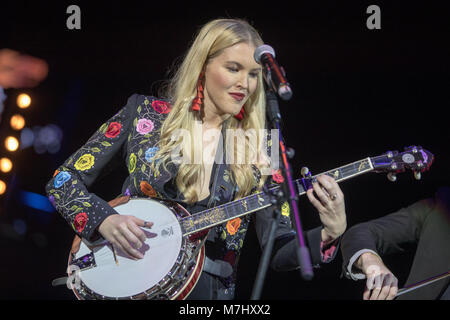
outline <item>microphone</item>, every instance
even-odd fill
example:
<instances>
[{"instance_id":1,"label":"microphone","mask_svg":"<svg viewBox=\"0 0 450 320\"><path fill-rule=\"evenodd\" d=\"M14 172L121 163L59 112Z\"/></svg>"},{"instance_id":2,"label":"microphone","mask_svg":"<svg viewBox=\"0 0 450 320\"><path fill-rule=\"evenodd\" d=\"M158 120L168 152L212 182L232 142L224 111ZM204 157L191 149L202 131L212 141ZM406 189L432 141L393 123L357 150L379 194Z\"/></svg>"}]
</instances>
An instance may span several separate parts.
<instances>
[{"instance_id":1,"label":"microphone","mask_svg":"<svg viewBox=\"0 0 450 320\"><path fill-rule=\"evenodd\" d=\"M292 91L288 82L283 68L280 68L275 58L275 51L271 46L267 45L262 45L256 49L254 54L254 58L256 62L264 67L264 75L267 81L283 100L289 100L292 96Z\"/></svg>"}]
</instances>

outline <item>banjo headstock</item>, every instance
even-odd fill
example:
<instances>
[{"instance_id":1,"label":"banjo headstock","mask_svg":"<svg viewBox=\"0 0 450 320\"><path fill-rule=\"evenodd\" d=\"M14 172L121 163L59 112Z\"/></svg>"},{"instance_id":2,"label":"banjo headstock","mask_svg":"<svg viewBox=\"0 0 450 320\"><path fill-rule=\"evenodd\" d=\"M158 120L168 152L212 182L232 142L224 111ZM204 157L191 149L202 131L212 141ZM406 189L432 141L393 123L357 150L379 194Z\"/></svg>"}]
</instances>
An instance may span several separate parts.
<instances>
[{"instance_id":1,"label":"banjo headstock","mask_svg":"<svg viewBox=\"0 0 450 320\"><path fill-rule=\"evenodd\" d=\"M421 174L429 169L434 159L434 155L420 146L411 146L409 147L405 147L403 152L393 151L389 151L384 154L383 155L371 158L375 173L376 172L384 172L388 174L388 179L392 181L396 181L396 174L409 170L414 171L414 176L417 180L421 179Z\"/></svg>"}]
</instances>

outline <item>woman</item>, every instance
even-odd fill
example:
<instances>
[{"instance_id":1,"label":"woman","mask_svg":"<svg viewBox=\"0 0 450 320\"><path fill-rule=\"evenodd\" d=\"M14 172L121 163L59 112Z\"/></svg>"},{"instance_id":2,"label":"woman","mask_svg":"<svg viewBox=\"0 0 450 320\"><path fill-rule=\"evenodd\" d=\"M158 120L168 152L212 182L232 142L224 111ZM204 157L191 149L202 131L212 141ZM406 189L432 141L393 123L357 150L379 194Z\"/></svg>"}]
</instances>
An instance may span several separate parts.
<instances>
[{"instance_id":1,"label":"woman","mask_svg":"<svg viewBox=\"0 0 450 320\"><path fill-rule=\"evenodd\" d=\"M130 174L122 187L122 195L159 197L180 202L192 213L240 198L261 189L262 185L282 182L279 171L269 178L261 173L270 167L261 142L264 138L261 130L265 128L265 96L261 67L253 58L254 49L264 43L257 31L244 20L221 19L210 22L201 28L186 56L167 87L165 100L136 94L128 99L127 105L108 121L56 171L46 188L48 196L57 209L80 236L90 240L101 236L132 258L139 259L143 257L139 250L146 238L141 227L151 227L151 221L146 222L132 216L118 215L108 203L87 190L108 163L122 154L125 159ZM205 267L198 283L189 297L193 299L232 299L234 295L236 268L239 255L250 219L247 215L211 229L205 244L207 258ZM308 197L319 212L323 225L306 233L314 266L331 260L326 248L336 249L336 240L346 228L343 194L334 180L323 175L308 193ZM295 256L295 234L290 225L288 206L283 215L278 229L272 266L279 271L297 268ZM263 247L266 242L272 214L269 208L255 214L257 234ZM233 143L236 138L243 138L244 143ZM242 161L223 161L230 158ZM241 132L251 132L255 134L245 135Z\"/></svg>"}]
</instances>

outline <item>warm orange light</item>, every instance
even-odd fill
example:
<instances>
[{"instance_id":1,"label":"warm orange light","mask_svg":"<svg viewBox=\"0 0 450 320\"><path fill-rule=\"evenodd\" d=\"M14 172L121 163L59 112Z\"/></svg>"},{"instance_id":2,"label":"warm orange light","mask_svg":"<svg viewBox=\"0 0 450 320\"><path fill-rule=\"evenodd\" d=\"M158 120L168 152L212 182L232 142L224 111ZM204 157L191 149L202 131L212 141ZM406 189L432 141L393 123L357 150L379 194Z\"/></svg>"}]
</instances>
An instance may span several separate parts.
<instances>
[{"instance_id":1,"label":"warm orange light","mask_svg":"<svg viewBox=\"0 0 450 320\"><path fill-rule=\"evenodd\" d=\"M10 122L11 127L16 130L21 130L25 125L25 119L20 114L16 114L11 117Z\"/></svg>"},{"instance_id":2,"label":"warm orange light","mask_svg":"<svg viewBox=\"0 0 450 320\"><path fill-rule=\"evenodd\" d=\"M10 159L4 157L0 159L0 170L5 173L10 172L13 166L13 165Z\"/></svg>"},{"instance_id":3,"label":"warm orange light","mask_svg":"<svg viewBox=\"0 0 450 320\"><path fill-rule=\"evenodd\" d=\"M0 195L5 193L6 189L6 183L4 181L0 180Z\"/></svg>"},{"instance_id":4,"label":"warm orange light","mask_svg":"<svg viewBox=\"0 0 450 320\"><path fill-rule=\"evenodd\" d=\"M8 136L5 140L5 146L7 150L11 151L15 151L17 150L19 146L19 142L16 138L12 136Z\"/></svg>"},{"instance_id":5,"label":"warm orange light","mask_svg":"<svg viewBox=\"0 0 450 320\"><path fill-rule=\"evenodd\" d=\"M17 98L17 104L19 107L20 108L25 108L29 107L31 103L31 99L29 95L25 94L20 94Z\"/></svg>"}]
</instances>

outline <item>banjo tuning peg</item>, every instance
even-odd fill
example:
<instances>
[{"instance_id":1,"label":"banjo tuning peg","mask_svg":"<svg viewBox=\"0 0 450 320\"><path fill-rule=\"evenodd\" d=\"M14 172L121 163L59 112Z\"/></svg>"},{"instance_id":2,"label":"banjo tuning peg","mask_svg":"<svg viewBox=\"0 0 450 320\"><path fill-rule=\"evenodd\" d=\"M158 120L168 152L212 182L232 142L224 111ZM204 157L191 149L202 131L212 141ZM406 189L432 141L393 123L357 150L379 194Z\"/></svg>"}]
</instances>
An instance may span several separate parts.
<instances>
[{"instance_id":1,"label":"banjo tuning peg","mask_svg":"<svg viewBox=\"0 0 450 320\"><path fill-rule=\"evenodd\" d=\"M302 174L303 178L309 177L311 176L311 172L310 172L308 167L302 167L301 172L301 176Z\"/></svg>"},{"instance_id":2,"label":"banjo tuning peg","mask_svg":"<svg viewBox=\"0 0 450 320\"><path fill-rule=\"evenodd\" d=\"M391 182L395 182L397 180L397 176L393 173L388 173L387 177Z\"/></svg>"},{"instance_id":3,"label":"banjo tuning peg","mask_svg":"<svg viewBox=\"0 0 450 320\"><path fill-rule=\"evenodd\" d=\"M420 180L421 178L421 172L417 171L415 171L414 174L414 176L416 180Z\"/></svg>"}]
</instances>

